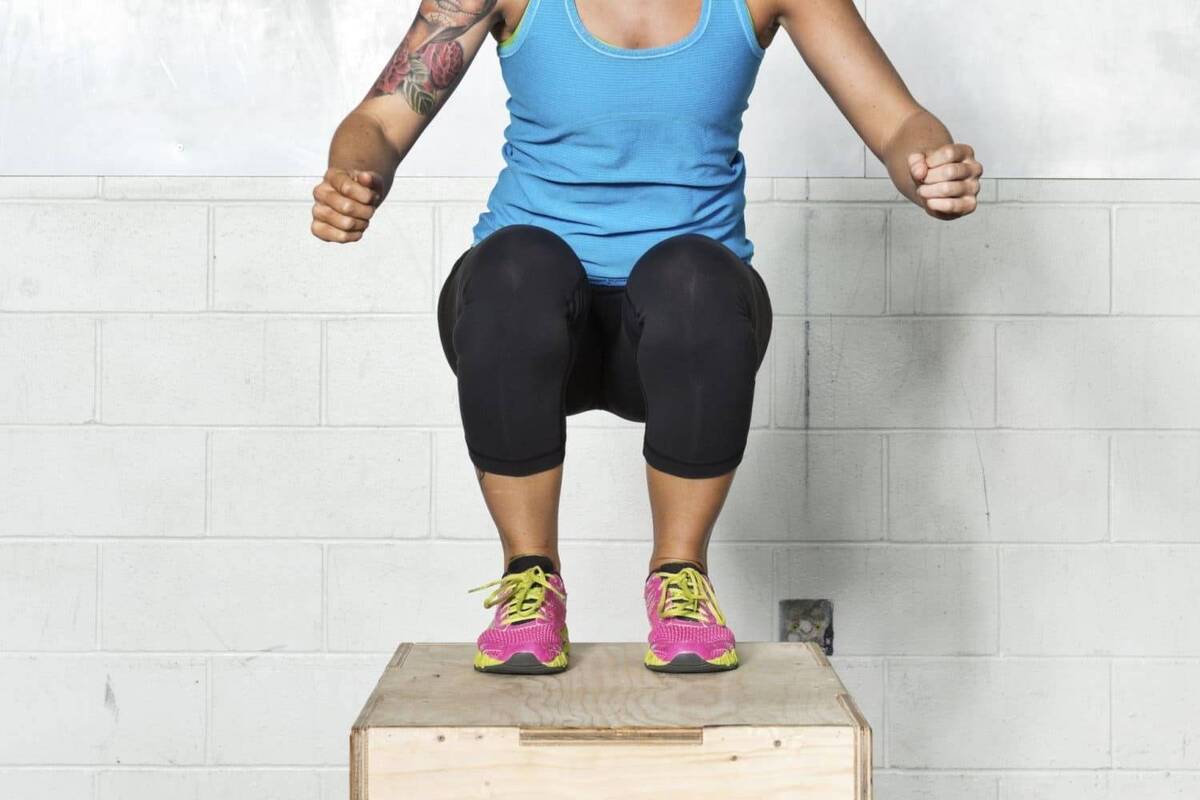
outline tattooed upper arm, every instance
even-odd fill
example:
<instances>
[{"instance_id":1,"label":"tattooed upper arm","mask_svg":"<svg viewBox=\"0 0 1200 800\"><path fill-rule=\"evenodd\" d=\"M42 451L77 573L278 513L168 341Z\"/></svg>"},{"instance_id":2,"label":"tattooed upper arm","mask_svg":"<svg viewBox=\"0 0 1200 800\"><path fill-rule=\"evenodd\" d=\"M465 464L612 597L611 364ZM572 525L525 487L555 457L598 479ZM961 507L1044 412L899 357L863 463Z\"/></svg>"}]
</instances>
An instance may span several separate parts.
<instances>
[{"instance_id":1,"label":"tattooed upper arm","mask_svg":"<svg viewBox=\"0 0 1200 800\"><path fill-rule=\"evenodd\" d=\"M395 118L395 110L406 107L428 122L456 87L495 21L497 0L421 0L415 19L401 42L360 105L384 121L386 129L398 126L401 120ZM375 99L392 97L402 99L403 103Z\"/></svg>"}]
</instances>

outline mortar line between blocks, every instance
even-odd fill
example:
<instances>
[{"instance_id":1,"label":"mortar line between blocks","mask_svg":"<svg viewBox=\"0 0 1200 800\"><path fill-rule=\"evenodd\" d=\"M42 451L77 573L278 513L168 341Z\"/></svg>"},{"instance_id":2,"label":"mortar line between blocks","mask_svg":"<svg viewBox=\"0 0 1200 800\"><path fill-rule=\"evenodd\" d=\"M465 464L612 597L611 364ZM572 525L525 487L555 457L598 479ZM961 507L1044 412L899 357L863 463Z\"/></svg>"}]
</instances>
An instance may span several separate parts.
<instances>
[{"instance_id":1,"label":"mortar line between blocks","mask_svg":"<svg viewBox=\"0 0 1200 800\"><path fill-rule=\"evenodd\" d=\"M999 322L993 322L993 417L992 424L994 428L999 428L999 405L998 401L999 379L999 361L998 350Z\"/></svg>"},{"instance_id":2,"label":"mortar line between blocks","mask_svg":"<svg viewBox=\"0 0 1200 800\"><path fill-rule=\"evenodd\" d=\"M42 772L53 771L86 772L89 776L96 773L152 773L169 772L174 774L205 773L306 773L323 772L345 776L347 769L344 763L288 763L180 764L148 763L118 764L76 763L58 764L39 763L6 764L3 770L15 772ZM875 765L877 774L916 776L965 776L993 779L1008 777L1092 777L1101 771L1128 776L1164 776L1168 773L1200 777L1200 770L1193 768L1156 769L1151 767L1131 768L1058 767L1047 766L1037 767L951 767L883 767ZM390 651L376 654L384 660L394 654Z\"/></svg>"},{"instance_id":3,"label":"mortar line between blocks","mask_svg":"<svg viewBox=\"0 0 1200 800\"><path fill-rule=\"evenodd\" d=\"M892 311L891 296L892 268L890 253L891 248L893 217L893 208L884 208L885 218L884 239L884 316L890 315Z\"/></svg>"},{"instance_id":4,"label":"mortar line between blocks","mask_svg":"<svg viewBox=\"0 0 1200 800\"><path fill-rule=\"evenodd\" d=\"M325 427L328 423L328 400L327 396L328 386L328 337L327 332L328 320L323 318L320 322L319 335L318 396L318 426Z\"/></svg>"},{"instance_id":5,"label":"mortar line between blocks","mask_svg":"<svg viewBox=\"0 0 1200 800\"><path fill-rule=\"evenodd\" d=\"M773 430L777 428L777 409L778 407L776 395L777 391L776 376L776 366L778 346L771 351L768 367L769 385L768 416L768 430Z\"/></svg>"},{"instance_id":6,"label":"mortar line between blocks","mask_svg":"<svg viewBox=\"0 0 1200 800\"><path fill-rule=\"evenodd\" d=\"M1003 546L1000 542L992 544L996 586L995 590L996 604L996 610L995 614L996 624L994 650L997 657L1003 657L1003 643L1001 635L1001 628L1003 620L1003 614L1000 589L1001 571L1000 565L1001 561L1001 550Z\"/></svg>"},{"instance_id":7,"label":"mortar line between blocks","mask_svg":"<svg viewBox=\"0 0 1200 800\"><path fill-rule=\"evenodd\" d=\"M94 644L97 651L102 650L102 587L103 583L102 576L103 571L104 543L98 542L95 549L96 562L95 597Z\"/></svg>"},{"instance_id":8,"label":"mortar line between blocks","mask_svg":"<svg viewBox=\"0 0 1200 800\"><path fill-rule=\"evenodd\" d=\"M772 638L777 641L781 639L782 621L780 617L779 608L782 592L779 579L779 571L780 555L778 547L773 547L769 550L771 575L772 621Z\"/></svg>"},{"instance_id":9,"label":"mortar line between blocks","mask_svg":"<svg viewBox=\"0 0 1200 800\"><path fill-rule=\"evenodd\" d=\"M210 311L215 308L215 214L213 205L209 203L206 207L206 309Z\"/></svg>"},{"instance_id":10,"label":"mortar line between blocks","mask_svg":"<svg viewBox=\"0 0 1200 800\"><path fill-rule=\"evenodd\" d=\"M432 238L431 290L432 294L430 301L435 314L436 313L439 290L439 284L438 277L440 273L441 257L441 238L442 210L440 204L431 204L431 213L432 219L431 224Z\"/></svg>"},{"instance_id":11,"label":"mortar line between blocks","mask_svg":"<svg viewBox=\"0 0 1200 800\"><path fill-rule=\"evenodd\" d=\"M891 733L889 728L890 724L890 658L884 656L882 660L883 666L883 699L882 720L881 724L883 728L882 744L881 748L882 754L883 767L887 769L890 765L890 747Z\"/></svg>"},{"instance_id":12,"label":"mortar line between blocks","mask_svg":"<svg viewBox=\"0 0 1200 800\"><path fill-rule=\"evenodd\" d=\"M203 762L206 766L212 764L212 686L213 682L212 657L205 657L205 694L204 699L205 705L204 722L205 726L204 735Z\"/></svg>"},{"instance_id":13,"label":"mortar line between blocks","mask_svg":"<svg viewBox=\"0 0 1200 800\"><path fill-rule=\"evenodd\" d=\"M100 423L102 416L102 378L103 362L102 353L103 319L94 319L94 371L93 404L93 422Z\"/></svg>"},{"instance_id":14,"label":"mortar line between blocks","mask_svg":"<svg viewBox=\"0 0 1200 800\"><path fill-rule=\"evenodd\" d=\"M1113 713L1115 686L1115 660L1109 657L1108 662L1108 740L1109 770L1113 769L1115 756L1114 751L1114 742L1113 733L1114 729L1113 720Z\"/></svg>"},{"instance_id":15,"label":"mortar line between blocks","mask_svg":"<svg viewBox=\"0 0 1200 800\"><path fill-rule=\"evenodd\" d=\"M429 430L427 434L429 445L429 482L427 520L427 538L432 539L436 537L437 525L436 507L437 445L437 436L435 432Z\"/></svg>"},{"instance_id":16,"label":"mortar line between blocks","mask_svg":"<svg viewBox=\"0 0 1200 800\"><path fill-rule=\"evenodd\" d=\"M882 495L881 504L881 525L884 542L891 540L890 499L890 434L885 433L881 438L881 491Z\"/></svg>"},{"instance_id":17,"label":"mortar line between blocks","mask_svg":"<svg viewBox=\"0 0 1200 800\"><path fill-rule=\"evenodd\" d=\"M329 620L328 607L329 603L328 580L329 571L328 566L328 544L322 542L321 547L322 599L322 609L321 613L322 625L322 652L329 652Z\"/></svg>"},{"instance_id":18,"label":"mortar line between blocks","mask_svg":"<svg viewBox=\"0 0 1200 800\"><path fill-rule=\"evenodd\" d=\"M1114 479L1114 435L1110 433L1107 437L1107 511L1106 515L1107 529L1107 542L1113 542L1113 501Z\"/></svg>"},{"instance_id":19,"label":"mortar line between blocks","mask_svg":"<svg viewBox=\"0 0 1200 800\"><path fill-rule=\"evenodd\" d=\"M179 318L195 320L229 319L238 320L263 320L280 319L313 321L324 319L346 322L370 320L430 320L436 316L432 311L381 311L346 309L304 310L299 309L235 311L225 309L201 310L116 310L55 308L38 310L0 309L0 317L22 318L81 317L111 320L143 320L153 318ZM1046 312L1009 312L973 311L917 313L888 313L815 312L810 314L777 311L773 317L778 320L801 320L822 321L835 320L876 322L887 321L915 323L936 321L1021 322L1102 321L1119 320L1200 322L1200 313L1184 312L1122 312L1114 314L1054 311Z\"/></svg>"},{"instance_id":20,"label":"mortar line between blocks","mask_svg":"<svg viewBox=\"0 0 1200 800\"><path fill-rule=\"evenodd\" d=\"M1108 313L1113 314L1115 310L1115 262L1116 240L1116 206L1110 206L1108 215L1109 233L1108 291Z\"/></svg>"},{"instance_id":21,"label":"mortar line between blocks","mask_svg":"<svg viewBox=\"0 0 1200 800\"><path fill-rule=\"evenodd\" d=\"M833 436L890 433L895 434L989 433L1008 434L1022 433L1039 434L1170 434L1182 437L1200 437L1200 427L1060 427L942 425L935 427L880 426L876 427L849 426L845 427L779 427L773 432L780 436ZM247 423L224 424L215 422L127 423L106 423L96 427L113 430L164 431L176 430L249 431L316 431L322 428L312 423L281 423L277 424ZM371 432L406 431L461 432L461 424L447 423L394 424L349 423L328 425L331 429L344 432L357 431ZM79 423L0 423L0 430L50 430L67 431L80 429ZM631 425L569 423L578 425L578 429L594 432L627 432L641 429ZM765 428L751 428L750 436L766 435Z\"/></svg>"},{"instance_id":22,"label":"mortar line between blocks","mask_svg":"<svg viewBox=\"0 0 1200 800\"><path fill-rule=\"evenodd\" d=\"M1130 551L1153 548L1200 554L1200 542L1172 539L1126 540L1122 541L1042 539L1030 541L1010 539L968 541L852 539L842 538L818 538L798 540L750 538L714 541L709 546L768 547L779 546L845 548L942 549L959 550L994 544L1012 550L1077 550L1104 547L1114 550ZM296 544L369 545L419 543L429 540L428 536L387 537L383 536L343 536L339 537L301 536L165 536L161 534L53 536L26 533L0 536L1 544L79 544L90 542L124 545L135 543L169 545L204 543L214 546L253 543L268 545ZM628 538L614 537L581 536L560 539L560 543L569 542L576 545L629 546L643 546L647 540L641 536ZM496 542L495 536L478 535L466 536L442 536L436 539L439 544L457 543L463 545Z\"/></svg>"},{"instance_id":23,"label":"mortar line between blocks","mask_svg":"<svg viewBox=\"0 0 1200 800\"><path fill-rule=\"evenodd\" d=\"M19 658L39 658L44 660L97 662L106 663L115 661L134 664L166 660L180 660L199 663L206 658L212 658L215 664L244 662L313 664L361 662L370 659L389 658L395 651L366 648L331 649L327 652L314 647L310 649L290 651L262 649L249 650L151 649L10 650L0 651L0 660ZM857 661L876 661L886 658L896 662L920 665L988 664L996 666L1081 665L1100 663L1127 664L1137 667L1154 666L1200 668L1200 656L1166 652L1144 653L1089 653L1082 650L1057 654L1016 653L1009 655L979 652L957 652L945 651L920 654L889 653L873 648L857 652L839 653L835 650L835 657ZM1 771L18 765L4 764Z\"/></svg>"},{"instance_id":24,"label":"mortar line between blocks","mask_svg":"<svg viewBox=\"0 0 1200 800\"><path fill-rule=\"evenodd\" d=\"M211 528L213 483L212 478L212 432L206 429L204 441L204 474L203 479L204 487L203 535L206 539L212 535Z\"/></svg>"},{"instance_id":25,"label":"mortar line between blocks","mask_svg":"<svg viewBox=\"0 0 1200 800\"><path fill-rule=\"evenodd\" d=\"M1003 552L1002 545L998 543L994 545L996 614L996 654L998 658L1004 656L1002 631L1003 617L1002 610L1003 606L1002 577L1002 564Z\"/></svg>"}]
</instances>

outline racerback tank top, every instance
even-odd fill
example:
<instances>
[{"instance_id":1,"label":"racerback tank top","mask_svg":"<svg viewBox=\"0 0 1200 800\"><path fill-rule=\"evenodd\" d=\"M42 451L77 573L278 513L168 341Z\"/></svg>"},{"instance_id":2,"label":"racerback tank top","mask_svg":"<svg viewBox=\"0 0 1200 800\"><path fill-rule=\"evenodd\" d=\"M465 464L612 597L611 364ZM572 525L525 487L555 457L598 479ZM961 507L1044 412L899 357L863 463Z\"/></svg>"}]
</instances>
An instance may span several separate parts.
<instances>
[{"instance_id":1,"label":"racerback tank top","mask_svg":"<svg viewBox=\"0 0 1200 800\"><path fill-rule=\"evenodd\" d=\"M575 0L530 0L514 34L496 47L509 96L502 154L505 163L473 228L474 244L504 225L522 223L540 225L562 236L574 249L593 283L623 285L638 257L656 242L678 233L699 232L722 242L749 264L754 246L745 234L745 162L739 147L742 118L765 50L758 43L745 0L702 0L699 16L689 34L667 45L645 49L621 48L597 38L584 26Z\"/></svg>"}]
</instances>

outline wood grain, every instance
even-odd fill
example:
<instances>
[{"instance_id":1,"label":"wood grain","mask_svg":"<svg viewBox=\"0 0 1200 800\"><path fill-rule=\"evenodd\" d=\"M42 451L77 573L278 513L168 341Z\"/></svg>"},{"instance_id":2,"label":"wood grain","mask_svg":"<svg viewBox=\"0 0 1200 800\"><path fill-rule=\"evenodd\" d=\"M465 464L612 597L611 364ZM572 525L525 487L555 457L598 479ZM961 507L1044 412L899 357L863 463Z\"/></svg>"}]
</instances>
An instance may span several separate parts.
<instances>
[{"instance_id":1,"label":"wood grain","mask_svg":"<svg viewBox=\"0 0 1200 800\"><path fill-rule=\"evenodd\" d=\"M643 645L635 643L572 643L571 668L559 674L534 676L479 674L470 667L474 644L419 644L408 651L401 667L387 669L356 725L361 727L482 726L597 728L696 727L723 725L854 725L854 721L835 697L845 689L830 666L821 664L808 644L748 642L738 644L740 667L728 672L682 675L655 673L642 666Z\"/></svg>"}]
</instances>

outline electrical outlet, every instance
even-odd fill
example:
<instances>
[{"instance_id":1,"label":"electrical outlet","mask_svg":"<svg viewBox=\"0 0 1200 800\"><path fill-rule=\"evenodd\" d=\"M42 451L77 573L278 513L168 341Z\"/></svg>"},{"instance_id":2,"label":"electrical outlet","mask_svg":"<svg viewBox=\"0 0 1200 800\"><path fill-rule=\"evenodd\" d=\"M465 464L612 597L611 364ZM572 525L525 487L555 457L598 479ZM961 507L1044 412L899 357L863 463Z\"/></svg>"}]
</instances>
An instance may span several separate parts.
<instances>
[{"instance_id":1,"label":"electrical outlet","mask_svg":"<svg viewBox=\"0 0 1200 800\"><path fill-rule=\"evenodd\" d=\"M833 613L831 600L823 599L787 599L779 601L779 640L800 642L811 641L818 643L827 655L833 655Z\"/></svg>"}]
</instances>

